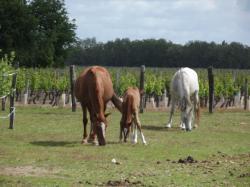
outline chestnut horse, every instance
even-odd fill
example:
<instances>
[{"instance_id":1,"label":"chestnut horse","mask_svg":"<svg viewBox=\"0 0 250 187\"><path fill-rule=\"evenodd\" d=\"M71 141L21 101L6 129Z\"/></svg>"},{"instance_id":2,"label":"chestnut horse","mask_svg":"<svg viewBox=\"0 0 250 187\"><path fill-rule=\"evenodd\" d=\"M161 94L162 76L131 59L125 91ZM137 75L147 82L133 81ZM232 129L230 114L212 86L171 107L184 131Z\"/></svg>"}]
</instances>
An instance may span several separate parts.
<instances>
[{"instance_id":1,"label":"chestnut horse","mask_svg":"<svg viewBox=\"0 0 250 187\"><path fill-rule=\"evenodd\" d=\"M107 126L107 122L106 117L110 114L105 114L105 111L107 102L111 100L117 109L118 108L121 112L122 103L118 97L114 94L113 86L109 72L103 67L98 66L94 66L86 69L80 74L75 83L75 95L77 99L81 104L82 109L83 113L83 130L84 128L82 143L86 143L88 140L93 142L97 144L95 140L96 134L98 141L99 145L105 145L106 143L105 138L105 134ZM91 126L90 137L88 137L86 126L88 121L87 116L87 109L90 115Z\"/></svg>"},{"instance_id":2,"label":"chestnut horse","mask_svg":"<svg viewBox=\"0 0 250 187\"><path fill-rule=\"evenodd\" d=\"M190 131L192 130L193 110L195 113L195 118L196 122L195 127L198 126L199 122L200 113L199 98L199 89L198 76L196 72L192 69L185 67L187 68L182 68L177 71L174 75L171 82L171 106L170 117L168 122L169 123L165 126L169 128L172 126L172 119L175 108L175 106L178 101L180 102L181 114L181 128L183 129L187 129L185 130Z\"/></svg>"},{"instance_id":3,"label":"chestnut horse","mask_svg":"<svg viewBox=\"0 0 250 187\"><path fill-rule=\"evenodd\" d=\"M139 109L140 97L139 89L135 87L136 88L129 87L126 91L123 96L122 109L122 117L120 123L120 141L122 141L122 133L124 136L124 142L128 141L127 140L128 134L129 136L131 125L133 129L132 143L137 143L137 127L139 129L143 143L146 145L146 141L142 132L141 125L138 114L139 113Z\"/></svg>"}]
</instances>

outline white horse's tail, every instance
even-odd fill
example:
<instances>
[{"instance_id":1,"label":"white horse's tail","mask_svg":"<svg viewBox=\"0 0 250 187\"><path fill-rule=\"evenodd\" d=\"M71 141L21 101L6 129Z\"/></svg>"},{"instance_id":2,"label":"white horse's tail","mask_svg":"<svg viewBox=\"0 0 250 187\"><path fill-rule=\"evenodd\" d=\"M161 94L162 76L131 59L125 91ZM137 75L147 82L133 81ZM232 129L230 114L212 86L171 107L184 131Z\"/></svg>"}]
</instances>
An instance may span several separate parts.
<instances>
[{"instance_id":1,"label":"white horse's tail","mask_svg":"<svg viewBox=\"0 0 250 187\"><path fill-rule=\"evenodd\" d=\"M198 127L200 122L200 107L199 96L198 91L195 91L194 96L194 103L195 117L195 121L196 127Z\"/></svg>"}]
</instances>

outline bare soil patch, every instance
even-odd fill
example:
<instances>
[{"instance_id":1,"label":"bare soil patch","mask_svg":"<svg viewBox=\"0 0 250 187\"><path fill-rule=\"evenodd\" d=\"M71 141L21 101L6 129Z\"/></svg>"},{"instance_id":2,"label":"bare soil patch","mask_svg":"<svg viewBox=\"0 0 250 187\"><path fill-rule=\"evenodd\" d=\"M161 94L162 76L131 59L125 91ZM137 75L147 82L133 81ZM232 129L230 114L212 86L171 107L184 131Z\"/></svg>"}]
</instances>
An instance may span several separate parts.
<instances>
[{"instance_id":1,"label":"bare soil patch","mask_svg":"<svg viewBox=\"0 0 250 187\"><path fill-rule=\"evenodd\" d=\"M48 176L56 174L60 171L59 169L49 168L36 167L30 166L19 166L17 167L1 167L0 170L0 175L15 176L33 176L37 177L44 176Z\"/></svg>"}]
</instances>

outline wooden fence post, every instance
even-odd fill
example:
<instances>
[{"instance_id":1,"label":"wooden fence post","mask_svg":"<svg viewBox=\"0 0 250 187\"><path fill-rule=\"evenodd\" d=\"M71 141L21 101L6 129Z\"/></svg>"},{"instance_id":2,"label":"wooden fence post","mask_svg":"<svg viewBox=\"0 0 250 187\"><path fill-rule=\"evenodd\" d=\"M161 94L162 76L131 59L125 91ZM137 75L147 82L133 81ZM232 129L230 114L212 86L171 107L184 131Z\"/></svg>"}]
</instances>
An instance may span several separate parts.
<instances>
[{"instance_id":1,"label":"wooden fence post","mask_svg":"<svg viewBox=\"0 0 250 187\"><path fill-rule=\"evenodd\" d=\"M214 97L214 81L213 68L210 66L208 69L208 75L209 91L209 113L213 113L213 109Z\"/></svg>"},{"instance_id":2,"label":"wooden fence post","mask_svg":"<svg viewBox=\"0 0 250 187\"><path fill-rule=\"evenodd\" d=\"M248 80L246 77L245 82L245 84L244 89L245 87L244 91L245 89L244 94L244 110L247 110L248 94Z\"/></svg>"},{"instance_id":3,"label":"wooden fence post","mask_svg":"<svg viewBox=\"0 0 250 187\"><path fill-rule=\"evenodd\" d=\"M5 111L6 105L6 97L5 97L1 99L2 101L2 111Z\"/></svg>"},{"instance_id":4,"label":"wooden fence post","mask_svg":"<svg viewBox=\"0 0 250 187\"><path fill-rule=\"evenodd\" d=\"M145 96L144 91L144 79L145 69L145 65L143 65L141 66L140 79L140 113L143 113L144 105Z\"/></svg>"},{"instance_id":5,"label":"wooden fence post","mask_svg":"<svg viewBox=\"0 0 250 187\"><path fill-rule=\"evenodd\" d=\"M12 75L12 83L11 87L10 100L10 120L9 129L14 129L14 125L15 113L15 102L16 88L17 72L18 66L19 68L19 63L17 62L15 69L16 72Z\"/></svg>"},{"instance_id":6,"label":"wooden fence post","mask_svg":"<svg viewBox=\"0 0 250 187\"><path fill-rule=\"evenodd\" d=\"M76 100L74 90L74 86L76 78L75 71L75 67L76 66L72 65L70 67L70 77L71 93L72 108L72 112L75 112L76 110Z\"/></svg>"}]
</instances>

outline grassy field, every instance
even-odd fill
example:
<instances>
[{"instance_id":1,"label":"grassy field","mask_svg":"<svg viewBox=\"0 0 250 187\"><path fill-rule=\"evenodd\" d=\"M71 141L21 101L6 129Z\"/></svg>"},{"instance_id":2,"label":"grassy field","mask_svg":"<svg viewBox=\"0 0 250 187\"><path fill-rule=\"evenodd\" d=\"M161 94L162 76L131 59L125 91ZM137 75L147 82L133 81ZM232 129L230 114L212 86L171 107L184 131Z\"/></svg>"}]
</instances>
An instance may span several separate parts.
<instances>
[{"instance_id":1,"label":"grassy field","mask_svg":"<svg viewBox=\"0 0 250 187\"><path fill-rule=\"evenodd\" d=\"M118 143L120 114L114 110L109 118L109 126L107 130L107 143L105 147L94 146L90 144L84 145L80 144L82 136L82 117L79 109L73 114L70 109L29 107L18 107L14 130L8 129L8 120L0 120L0 186L250 186L250 112L238 111L217 112L211 115L203 111L200 127L190 132L181 131L177 126L180 118L179 113L175 113L174 122L175 127L169 130L164 128L169 114L165 112L146 112L140 115L146 140L149 144L145 147L139 138L138 145ZM191 163L182 163L188 156L192 157ZM118 163L110 162L114 157Z\"/></svg>"}]
</instances>

